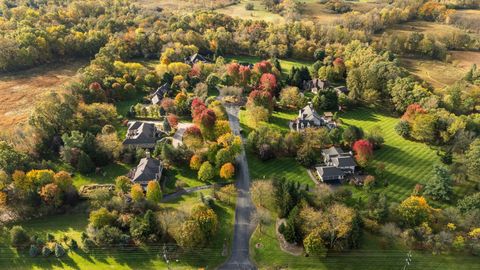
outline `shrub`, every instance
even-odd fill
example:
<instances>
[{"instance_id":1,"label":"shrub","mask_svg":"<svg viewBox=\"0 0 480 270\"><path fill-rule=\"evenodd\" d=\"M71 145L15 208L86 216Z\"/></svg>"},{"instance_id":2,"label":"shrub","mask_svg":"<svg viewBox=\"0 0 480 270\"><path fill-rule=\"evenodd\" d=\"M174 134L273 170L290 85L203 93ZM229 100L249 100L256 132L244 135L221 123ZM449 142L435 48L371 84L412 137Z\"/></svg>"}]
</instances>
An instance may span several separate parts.
<instances>
[{"instance_id":1,"label":"shrub","mask_svg":"<svg viewBox=\"0 0 480 270\"><path fill-rule=\"evenodd\" d=\"M250 11L253 10L254 10L254 4L250 2L245 5L245 9Z\"/></svg>"},{"instance_id":2,"label":"shrub","mask_svg":"<svg viewBox=\"0 0 480 270\"><path fill-rule=\"evenodd\" d=\"M402 136L404 138L408 138L410 135L410 128L411 130L409 123L406 121L400 121L395 127L395 131L396 131L398 135Z\"/></svg>"},{"instance_id":3,"label":"shrub","mask_svg":"<svg viewBox=\"0 0 480 270\"><path fill-rule=\"evenodd\" d=\"M20 248L28 246L29 242L30 242L30 238L24 229L20 226L13 226L10 232L11 243L13 247Z\"/></svg>"}]
</instances>

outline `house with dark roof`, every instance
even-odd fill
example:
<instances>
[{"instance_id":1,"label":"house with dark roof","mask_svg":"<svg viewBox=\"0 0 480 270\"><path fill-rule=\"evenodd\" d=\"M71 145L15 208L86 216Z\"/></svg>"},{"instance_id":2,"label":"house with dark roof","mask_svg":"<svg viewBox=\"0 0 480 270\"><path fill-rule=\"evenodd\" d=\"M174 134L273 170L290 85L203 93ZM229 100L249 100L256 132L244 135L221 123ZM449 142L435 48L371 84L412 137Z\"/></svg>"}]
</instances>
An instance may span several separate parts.
<instances>
[{"instance_id":1,"label":"house with dark roof","mask_svg":"<svg viewBox=\"0 0 480 270\"><path fill-rule=\"evenodd\" d=\"M151 123L143 122L139 121L135 121L128 124L128 129L125 140L123 142L123 146L129 146L148 149L153 149L155 146L157 140L160 139L162 132L156 128L155 124Z\"/></svg>"},{"instance_id":2,"label":"house with dark roof","mask_svg":"<svg viewBox=\"0 0 480 270\"><path fill-rule=\"evenodd\" d=\"M345 173L340 169L334 166L323 166L319 167L316 167L316 172L321 181L325 183L330 183L340 181L344 179L345 175Z\"/></svg>"},{"instance_id":3,"label":"house with dark roof","mask_svg":"<svg viewBox=\"0 0 480 270\"><path fill-rule=\"evenodd\" d=\"M331 158L331 165L336 167L348 174L353 174L355 171L356 163L353 157L349 155L345 155L343 156L338 156Z\"/></svg>"},{"instance_id":4,"label":"house with dark roof","mask_svg":"<svg viewBox=\"0 0 480 270\"><path fill-rule=\"evenodd\" d=\"M304 81L303 84L303 89L306 91L310 91L314 93L318 93L320 91L326 90L329 86L329 85L328 81L319 79L317 78L318 79L313 79L309 81Z\"/></svg>"},{"instance_id":5,"label":"house with dark roof","mask_svg":"<svg viewBox=\"0 0 480 270\"><path fill-rule=\"evenodd\" d=\"M158 88L157 89L153 94L151 99L151 103L155 105L159 104L164 97L168 92L169 91L169 87L167 83L164 84Z\"/></svg>"},{"instance_id":6,"label":"house with dark roof","mask_svg":"<svg viewBox=\"0 0 480 270\"><path fill-rule=\"evenodd\" d=\"M192 65L198 62L209 63L211 62L204 56L198 53L197 53L195 54L194 54L185 58L185 63L191 65Z\"/></svg>"},{"instance_id":7,"label":"house with dark roof","mask_svg":"<svg viewBox=\"0 0 480 270\"><path fill-rule=\"evenodd\" d=\"M149 157L141 159L137 167L133 168L130 172L128 176L134 184L140 184L145 189L149 181L158 181L160 182L162 175L163 170L163 166L160 160Z\"/></svg>"}]
</instances>

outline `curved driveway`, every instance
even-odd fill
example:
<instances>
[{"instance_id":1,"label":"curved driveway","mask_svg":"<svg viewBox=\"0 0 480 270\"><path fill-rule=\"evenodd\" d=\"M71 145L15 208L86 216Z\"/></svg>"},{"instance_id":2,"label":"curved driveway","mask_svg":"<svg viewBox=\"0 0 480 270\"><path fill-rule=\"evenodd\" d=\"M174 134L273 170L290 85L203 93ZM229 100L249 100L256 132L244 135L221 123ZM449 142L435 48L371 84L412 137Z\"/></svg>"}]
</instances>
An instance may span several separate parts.
<instances>
[{"instance_id":1,"label":"curved driveway","mask_svg":"<svg viewBox=\"0 0 480 270\"><path fill-rule=\"evenodd\" d=\"M247 160L246 159L245 151L243 149L241 154L237 159L237 175L236 184L238 192L235 214L234 234L230 258L218 269L224 270L243 269L247 270L256 269L255 265L251 262L249 254L249 240L255 228L255 224L252 221L252 213L256 210L251 199L249 190L250 188L250 179ZM228 116L231 128L234 134L241 136L240 131L240 125L238 117L239 107L237 106L226 106ZM243 136L241 141L244 141Z\"/></svg>"}]
</instances>

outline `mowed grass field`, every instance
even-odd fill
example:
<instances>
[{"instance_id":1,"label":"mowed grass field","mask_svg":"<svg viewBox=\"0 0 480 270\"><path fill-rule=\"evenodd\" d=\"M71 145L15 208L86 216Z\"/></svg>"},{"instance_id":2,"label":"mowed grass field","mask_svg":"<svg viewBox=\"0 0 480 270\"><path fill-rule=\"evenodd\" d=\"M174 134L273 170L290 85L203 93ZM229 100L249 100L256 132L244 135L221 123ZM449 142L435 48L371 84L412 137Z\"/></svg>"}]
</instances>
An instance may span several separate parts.
<instances>
[{"instance_id":1,"label":"mowed grass field","mask_svg":"<svg viewBox=\"0 0 480 270\"><path fill-rule=\"evenodd\" d=\"M28 257L28 249L24 251L18 251L10 246L9 234L3 231L0 235L0 269L12 269L16 270L33 269L73 269L77 270L106 269L168 269L163 256L163 244L144 246L136 248L110 249L92 249L91 252L85 253L80 249L68 252L66 256L59 258L51 257L45 258L40 256L35 258ZM201 268L212 269L221 264L226 258L222 253L224 245L229 247L233 231L234 213L234 206L216 202L214 209L219 219L219 227L216 236L210 240L205 248L195 249L187 253L169 253L169 257L177 259L171 261L170 266L174 269L197 269ZM66 215L58 215L27 221L20 224L31 234L37 234L45 238L47 233L53 234L57 240L65 235L76 240L81 246L81 233L85 230L88 223L88 215L83 207L73 213ZM200 202L200 193L207 195L211 193L211 189L186 195L178 199L170 202L162 203L161 208L165 211L177 211L178 215L189 212L194 205Z\"/></svg>"},{"instance_id":2,"label":"mowed grass field","mask_svg":"<svg viewBox=\"0 0 480 270\"><path fill-rule=\"evenodd\" d=\"M398 118L375 112L369 109L364 108L360 108L355 110L340 114L340 116L345 125L354 125L363 128L364 131L368 131L373 126L380 126L384 134L385 144L379 150L375 150L373 164L384 163L386 176L385 177L388 181L388 186L382 189L390 201L400 202L410 195L414 187L417 183L424 184L433 176L432 171L434 164L441 164L440 159L437 155L435 150L423 143L407 140L398 135L394 129L399 120ZM434 205L439 206L434 203L430 201Z\"/></svg>"},{"instance_id":3,"label":"mowed grass field","mask_svg":"<svg viewBox=\"0 0 480 270\"><path fill-rule=\"evenodd\" d=\"M50 91L60 92L65 91L64 86L77 79L76 75L79 68L85 65L88 62L84 60L76 60L65 63L61 63L42 66L24 71L4 74L0 74L0 102L2 105L0 108L0 130L13 130L14 126L20 123L24 123L28 118L36 100L40 99L43 94Z\"/></svg>"}]
</instances>

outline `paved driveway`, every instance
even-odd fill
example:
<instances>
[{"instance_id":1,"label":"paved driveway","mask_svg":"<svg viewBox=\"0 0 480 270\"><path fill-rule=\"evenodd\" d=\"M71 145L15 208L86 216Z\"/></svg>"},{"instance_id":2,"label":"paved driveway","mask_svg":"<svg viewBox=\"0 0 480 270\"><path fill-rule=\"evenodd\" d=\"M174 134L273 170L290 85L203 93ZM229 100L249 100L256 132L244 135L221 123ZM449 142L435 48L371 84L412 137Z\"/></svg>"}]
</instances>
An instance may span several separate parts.
<instances>
[{"instance_id":1,"label":"paved driveway","mask_svg":"<svg viewBox=\"0 0 480 270\"><path fill-rule=\"evenodd\" d=\"M234 234L230 258L218 269L249 269L256 269L255 265L250 261L249 250L249 240L255 228L251 218L255 208L251 199L249 190L250 186L250 179L248 165L246 158L245 151L243 150L241 155L237 159L237 175L236 184L238 192L237 201L235 212L235 217ZM239 107L235 106L227 106L227 112L231 128L235 135L240 135L240 125L238 117Z\"/></svg>"}]
</instances>

